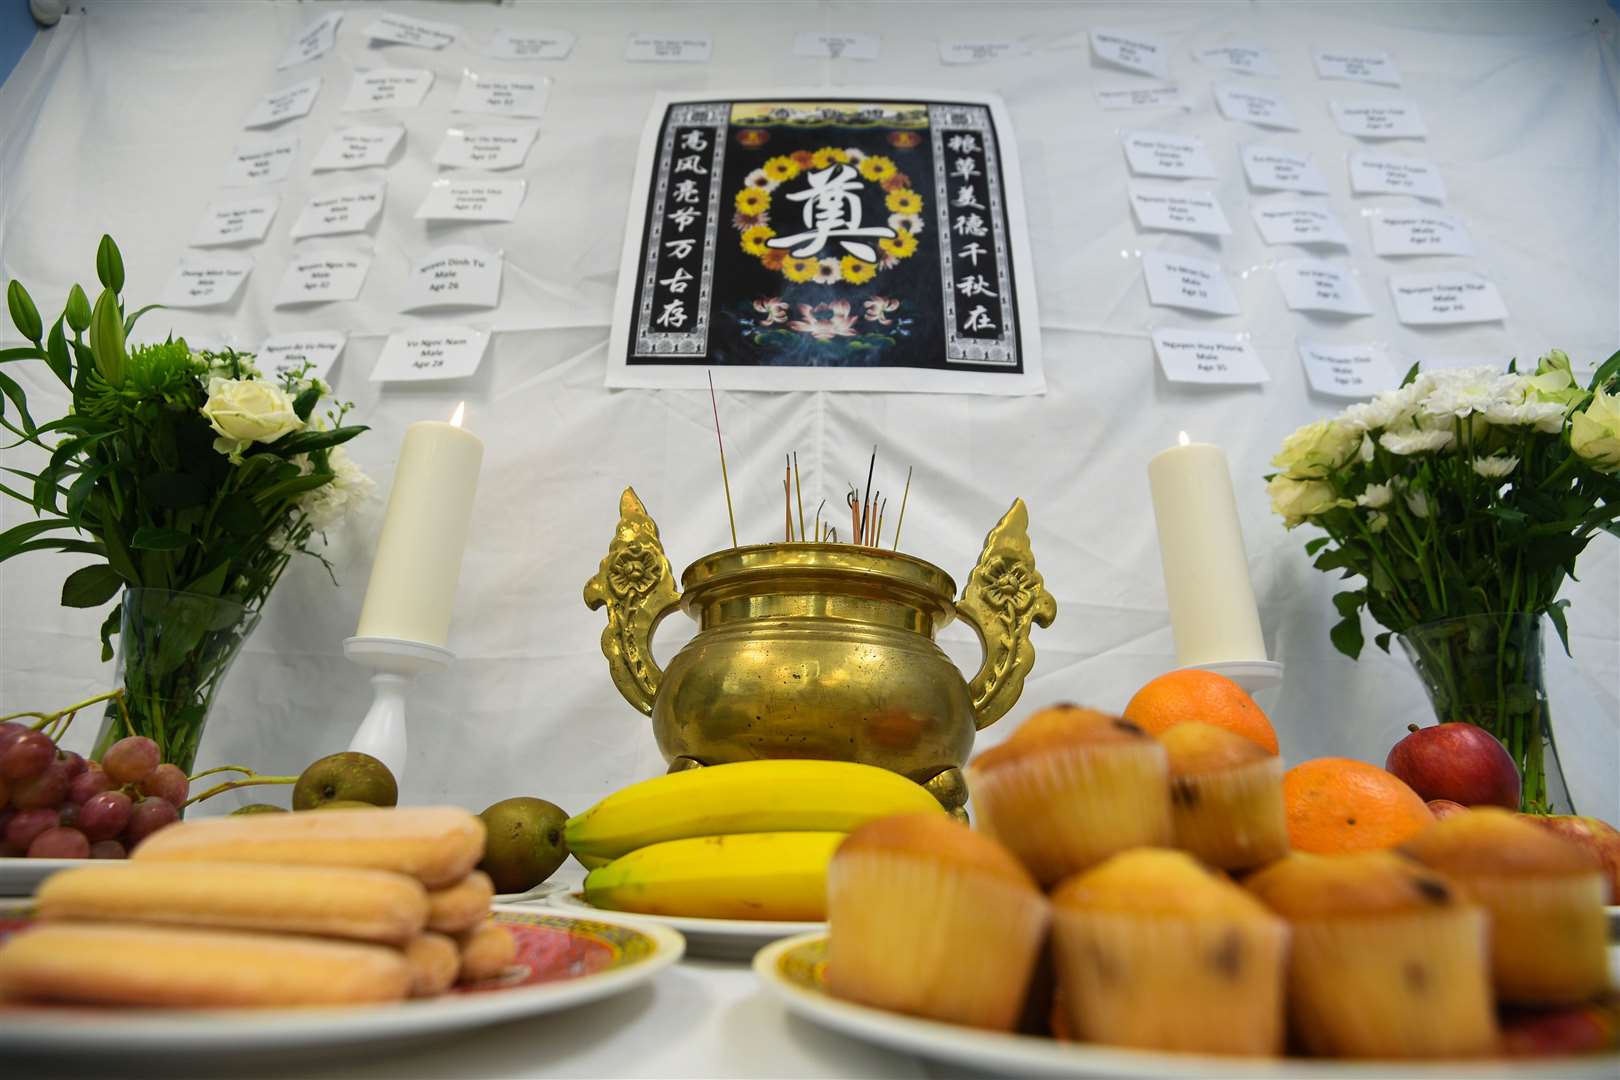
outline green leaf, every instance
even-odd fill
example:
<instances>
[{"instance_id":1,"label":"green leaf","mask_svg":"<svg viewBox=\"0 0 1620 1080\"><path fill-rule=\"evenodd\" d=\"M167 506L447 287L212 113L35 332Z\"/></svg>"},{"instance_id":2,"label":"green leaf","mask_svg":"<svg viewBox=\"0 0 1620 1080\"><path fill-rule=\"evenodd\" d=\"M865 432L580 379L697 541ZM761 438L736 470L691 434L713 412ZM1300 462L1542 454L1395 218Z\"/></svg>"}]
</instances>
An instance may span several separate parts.
<instances>
[{"instance_id":1,"label":"green leaf","mask_svg":"<svg viewBox=\"0 0 1620 1080\"><path fill-rule=\"evenodd\" d=\"M31 346L26 346L7 349L0 349L0 363L31 359L48 359L47 355L42 349Z\"/></svg>"},{"instance_id":2,"label":"green leaf","mask_svg":"<svg viewBox=\"0 0 1620 1080\"><path fill-rule=\"evenodd\" d=\"M301 421L307 422L322 395L321 388L316 385L312 385L298 395L293 404L295 413Z\"/></svg>"},{"instance_id":3,"label":"green leaf","mask_svg":"<svg viewBox=\"0 0 1620 1080\"><path fill-rule=\"evenodd\" d=\"M1331 542L1331 537L1323 536L1308 541L1304 546L1305 553L1309 556L1314 556L1323 548Z\"/></svg>"},{"instance_id":4,"label":"green leaf","mask_svg":"<svg viewBox=\"0 0 1620 1080\"><path fill-rule=\"evenodd\" d=\"M1364 589L1337 593L1332 598L1333 603L1341 618L1347 619L1358 618L1358 612L1367 599Z\"/></svg>"},{"instance_id":5,"label":"green leaf","mask_svg":"<svg viewBox=\"0 0 1620 1080\"><path fill-rule=\"evenodd\" d=\"M253 497L256 502L262 504L271 504L323 486L334 479L333 473L313 473L294 477L269 486L256 493Z\"/></svg>"},{"instance_id":6,"label":"green leaf","mask_svg":"<svg viewBox=\"0 0 1620 1080\"><path fill-rule=\"evenodd\" d=\"M330 448L345 443L367 430L367 426L348 426L325 431L303 432L285 436L275 442L263 446L260 452L285 457Z\"/></svg>"},{"instance_id":7,"label":"green leaf","mask_svg":"<svg viewBox=\"0 0 1620 1080\"><path fill-rule=\"evenodd\" d=\"M1330 632L1330 639L1338 650L1352 659L1357 659L1362 649L1364 642L1359 616L1353 614L1334 625Z\"/></svg>"},{"instance_id":8,"label":"green leaf","mask_svg":"<svg viewBox=\"0 0 1620 1080\"><path fill-rule=\"evenodd\" d=\"M108 562L130 586L138 586L143 583L137 568L126 544L117 527L115 526L106 529L99 537L107 549ZM96 515L103 521L111 521L116 520L108 512L106 496L100 494L92 496Z\"/></svg>"},{"instance_id":9,"label":"green leaf","mask_svg":"<svg viewBox=\"0 0 1620 1080\"><path fill-rule=\"evenodd\" d=\"M264 517L251 497L241 492L235 492L222 499L216 511L214 519L225 532L238 536L250 536L258 532L264 525Z\"/></svg>"},{"instance_id":10,"label":"green leaf","mask_svg":"<svg viewBox=\"0 0 1620 1080\"><path fill-rule=\"evenodd\" d=\"M192 536L176 530L153 526L143 526L136 529L130 538L129 545L131 549L146 551L169 551L182 549L194 540Z\"/></svg>"},{"instance_id":11,"label":"green leaf","mask_svg":"<svg viewBox=\"0 0 1620 1080\"><path fill-rule=\"evenodd\" d=\"M20 414L25 434L32 436L36 434L37 429L28 409L26 393L19 384L8 376L0 374L0 393L14 404ZM4 413L3 402L0 402L0 416Z\"/></svg>"},{"instance_id":12,"label":"green leaf","mask_svg":"<svg viewBox=\"0 0 1620 1080\"><path fill-rule=\"evenodd\" d=\"M98 564L77 569L65 580L62 591L61 601L64 606L78 608L100 607L120 591L123 585L122 579L107 564Z\"/></svg>"},{"instance_id":13,"label":"green leaf","mask_svg":"<svg viewBox=\"0 0 1620 1080\"><path fill-rule=\"evenodd\" d=\"M155 504L162 509L177 510L204 505L208 500L207 486L197 477L189 473L166 471L152 473L141 480L141 491Z\"/></svg>"},{"instance_id":14,"label":"green leaf","mask_svg":"<svg viewBox=\"0 0 1620 1080\"><path fill-rule=\"evenodd\" d=\"M1384 631L1375 636L1375 642L1381 650L1387 653L1389 652L1389 644L1393 635L1393 631Z\"/></svg>"},{"instance_id":15,"label":"green leaf","mask_svg":"<svg viewBox=\"0 0 1620 1080\"><path fill-rule=\"evenodd\" d=\"M120 252L110 235L104 234L99 244L96 258L97 274L103 286L115 293L121 292L125 278L124 267Z\"/></svg>"},{"instance_id":16,"label":"green leaf","mask_svg":"<svg viewBox=\"0 0 1620 1080\"><path fill-rule=\"evenodd\" d=\"M17 553L17 548L23 543L46 532L73 527L72 522L62 518L51 518L24 522L0 534L0 562Z\"/></svg>"},{"instance_id":17,"label":"green leaf","mask_svg":"<svg viewBox=\"0 0 1620 1080\"><path fill-rule=\"evenodd\" d=\"M33 540L19 546L13 554L18 554L38 550L54 550L91 555L105 558L105 547L94 542L54 536Z\"/></svg>"},{"instance_id":18,"label":"green leaf","mask_svg":"<svg viewBox=\"0 0 1620 1080\"><path fill-rule=\"evenodd\" d=\"M126 335L132 330L136 322L140 316L152 310L163 308L162 304L155 303L144 306L128 316L124 322L124 331Z\"/></svg>"},{"instance_id":19,"label":"green leaf","mask_svg":"<svg viewBox=\"0 0 1620 1080\"><path fill-rule=\"evenodd\" d=\"M225 561L218 564L202 575L185 585L183 591L211 596L218 596L224 587L229 567L229 562Z\"/></svg>"},{"instance_id":20,"label":"green leaf","mask_svg":"<svg viewBox=\"0 0 1620 1080\"><path fill-rule=\"evenodd\" d=\"M71 328L78 333L83 333L90 324L92 312L90 304L84 291L78 284L74 284L70 289L64 313L64 317Z\"/></svg>"},{"instance_id":21,"label":"green leaf","mask_svg":"<svg viewBox=\"0 0 1620 1080\"><path fill-rule=\"evenodd\" d=\"M1606 385L1608 381L1620 375L1620 351L1617 351L1596 369L1588 389L1595 391Z\"/></svg>"},{"instance_id":22,"label":"green leaf","mask_svg":"<svg viewBox=\"0 0 1620 1080\"><path fill-rule=\"evenodd\" d=\"M53 325L47 339L46 358L48 365L64 386L71 389L72 381L72 362L62 328L63 322L59 318Z\"/></svg>"},{"instance_id":23,"label":"green leaf","mask_svg":"<svg viewBox=\"0 0 1620 1080\"><path fill-rule=\"evenodd\" d=\"M126 357L125 338L116 292L109 287L101 293L96 302L89 331L90 347L96 367L106 381L114 387L122 387Z\"/></svg>"},{"instance_id":24,"label":"green leaf","mask_svg":"<svg viewBox=\"0 0 1620 1080\"><path fill-rule=\"evenodd\" d=\"M82 515L85 504L89 497L93 493L96 482L108 471L109 466L101 466L81 473L68 490L65 503L67 517L77 525L82 526Z\"/></svg>"},{"instance_id":25,"label":"green leaf","mask_svg":"<svg viewBox=\"0 0 1620 1080\"><path fill-rule=\"evenodd\" d=\"M113 658L114 652L111 638L120 631L122 611L121 603L114 606L104 620L100 629L100 634L102 645L101 659L104 663Z\"/></svg>"},{"instance_id":26,"label":"green leaf","mask_svg":"<svg viewBox=\"0 0 1620 1080\"><path fill-rule=\"evenodd\" d=\"M1569 599L1560 599L1547 605L1546 614L1553 624L1567 655L1571 655L1568 634L1566 610L1570 603Z\"/></svg>"},{"instance_id":27,"label":"green leaf","mask_svg":"<svg viewBox=\"0 0 1620 1080\"><path fill-rule=\"evenodd\" d=\"M1419 373L1420 363L1415 363L1407 370L1399 386L1404 387L1414 382Z\"/></svg>"},{"instance_id":28,"label":"green leaf","mask_svg":"<svg viewBox=\"0 0 1620 1080\"><path fill-rule=\"evenodd\" d=\"M43 324L37 308L32 299L20 281L14 279L9 282L7 289L7 303L12 322L27 340L39 345L43 334Z\"/></svg>"}]
</instances>

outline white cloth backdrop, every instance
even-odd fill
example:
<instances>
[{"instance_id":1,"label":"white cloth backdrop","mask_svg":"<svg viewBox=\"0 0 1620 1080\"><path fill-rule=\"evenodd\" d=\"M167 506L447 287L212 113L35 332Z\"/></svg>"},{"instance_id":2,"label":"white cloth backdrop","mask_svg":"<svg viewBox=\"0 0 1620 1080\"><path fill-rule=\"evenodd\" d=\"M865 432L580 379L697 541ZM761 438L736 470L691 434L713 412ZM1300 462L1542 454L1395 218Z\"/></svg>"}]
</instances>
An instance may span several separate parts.
<instances>
[{"instance_id":1,"label":"white cloth backdrop","mask_svg":"<svg viewBox=\"0 0 1620 1080\"><path fill-rule=\"evenodd\" d=\"M724 543L725 521L706 394L604 390L603 355L636 138L653 90L790 83L996 89L1006 96L1023 156L1049 391L1042 398L732 393L721 395L741 536L774 536L781 453L797 449L809 491L836 499L879 441L881 487L892 492L915 463L905 547L962 577L1013 495L1029 500L1037 561L1060 605L1019 708L980 742L999 740L1029 708L1067 698L1114 708L1173 659L1144 463L1182 429L1228 448L1268 641L1288 676L1272 710L1289 760L1339 753L1376 761L1426 706L1405 661L1370 649L1359 664L1336 655L1327 639L1335 581L1317 572L1268 509L1260 474L1285 432L1337 406L1308 392L1294 348L1296 335L1384 343L1403 356L1529 357L1561 345L1588 368L1617 345L1616 20L1601 4L667 4L397 3L387 9L460 24L463 40L441 52L369 45L361 32L378 6L350 2L334 52L280 74L273 65L295 33L330 5L313 3L88 3L40 42L4 91L0 274L23 279L52 315L73 280L92 281L96 238L110 230L124 249L132 300L155 299L210 199L249 109L266 91L319 73L325 82L311 115L276 129L302 138L299 157L243 295L225 311L152 317L147 329L209 333L251 348L269 331L340 328L353 333L334 380L373 431L351 447L385 493L404 426L469 401L469 423L488 443L451 644L461 659L415 693L405 800L481 806L513 794L543 795L572 810L662 767L645 720L618 699L598 650L601 616L584 609L580 590L608 545L621 488L633 483L656 518L677 568ZM339 651L357 622L381 501L333 549L339 589L311 559L291 567L229 681L199 764L233 761L285 773L346 744L370 698L365 678ZM378 256L359 301L287 312L268 305L294 246L287 233L308 194L350 178L308 175L308 161L335 125L375 120L338 111L355 68L384 65L431 67L438 80L420 109L391 115L409 129L379 226L365 237L298 244L366 247ZM539 141L519 175L531 186L512 225L425 225L410 217L430 181L460 71L524 67L554 79ZM1266 264L1298 252L1260 244L1236 149L1254 140L1310 150L1326 175L1375 316L1343 323L1288 312ZM1350 197L1344 160L1360 143L1333 128L1327 99L1387 95L1416 101L1431 134L1393 149L1434 160L1479 249L1473 259L1378 260L1360 213L1404 199ZM499 328L480 374L460 385L380 388L367 380L385 332L411 324L391 300L409 258L442 241L500 246L509 258L500 311L465 322ZM1615 819L1620 662L1616 541L1600 538L1570 590L1573 661L1552 649L1552 697L1566 765L1582 808ZM96 615L57 607L69 558L35 553L0 568L0 709L61 705L109 686L113 669L97 664ZM1137 253L1148 248L1218 256L1236 278L1245 314L1213 325L1249 331L1272 379L1264 388L1200 391L1167 383L1155 367L1149 328L1201 324L1147 304ZM1221 171L1214 186L1235 229L1222 243L1139 231L1129 213L1119 129L1144 125L1203 136ZM1511 315L1504 324L1416 331L1396 324L1383 278L1391 271L1476 268L1499 284ZM1104 113L1093 90L1151 82L1092 60L1088 27L1134 29L1168 38L1186 110ZM1273 134L1220 118L1209 87L1242 78L1197 65L1192 51L1226 42L1261 42L1284 74L1261 82L1287 97L1304 130ZM1312 47L1388 49L1406 78L1399 92L1316 78ZM487 60L478 50L497 27L566 28L579 36L569 59L526 66ZM708 31L715 47L709 64L626 64L626 35L655 30ZM882 35L878 62L808 60L790 55L796 31L852 28ZM1031 54L982 66L942 67L938 38L1017 36ZM967 631L951 627L945 646L966 668L977 662ZM39 412L50 413L51 384L24 371ZM690 630L671 621L659 650L666 659Z\"/></svg>"}]
</instances>

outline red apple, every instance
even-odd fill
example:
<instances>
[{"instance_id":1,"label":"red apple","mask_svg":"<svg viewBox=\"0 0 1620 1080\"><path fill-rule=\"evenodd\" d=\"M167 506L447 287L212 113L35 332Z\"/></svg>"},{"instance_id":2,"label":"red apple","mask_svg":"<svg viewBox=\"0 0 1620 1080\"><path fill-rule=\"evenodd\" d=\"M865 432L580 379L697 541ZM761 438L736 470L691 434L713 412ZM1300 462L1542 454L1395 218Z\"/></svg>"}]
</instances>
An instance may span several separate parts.
<instances>
[{"instance_id":1,"label":"red apple","mask_svg":"<svg viewBox=\"0 0 1620 1080\"><path fill-rule=\"evenodd\" d=\"M1602 864L1609 879L1610 903L1620 902L1620 830L1599 819L1584 816L1544 815L1523 814L1519 816L1547 830L1579 844L1594 854Z\"/></svg>"},{"instance_id":2,"label":"red apple","mask_svg":"<svg viewBox=\"0 0 1620 1080\"><path fill-rule=\"evenodd\" d=\"M1411 727L1411 732L1391 749L1384 768L1405 782L1425 800L1450 800L1465 806L1494 805L1513 810L1519 809L1521 780L1516 765L1501 743L1484 729L1465 722L1448 722L1425 728Z\"/></svg>"},{"instance_id":3,"label":"red apple","mask_svg":"<svg viewBox=\"0 0 1620 1080\"><path fill-rule=\"evenodd\" d=\"M1543 1057L1601 1053L1615 1045L1614 1016L1602 1005L1580 1005L1550 1010L1512 1010L1502 1017L1501 1041L1502 1051L1508 1057Z\"/></svg>"},{"instance_id":4,"label":"red apple","mask_svg":"<svg viewBox=\"0 0 1620 1080\"><path fill-rule=\"evenodd\" d=\"M1442 820L1456 814L1468 812L1469 808L1457 802L1447 799L1436 799L1428 801L1427 805L1436 820Z\"/></svg>"}]
</instances>

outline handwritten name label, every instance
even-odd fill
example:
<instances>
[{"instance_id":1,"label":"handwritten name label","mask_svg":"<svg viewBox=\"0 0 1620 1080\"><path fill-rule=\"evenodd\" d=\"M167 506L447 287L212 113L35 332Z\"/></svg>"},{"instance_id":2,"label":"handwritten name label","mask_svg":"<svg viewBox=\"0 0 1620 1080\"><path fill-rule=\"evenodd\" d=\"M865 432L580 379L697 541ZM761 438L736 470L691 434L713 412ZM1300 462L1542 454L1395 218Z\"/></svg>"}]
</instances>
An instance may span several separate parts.
<instances>
[{"instance_id":1,"label":"handwritten name label","mask_svg":"<svg viewBox=\"0 0 1620 1080\"><path fill-rule=\"evenodd\" d=\"M1279 261L1274 270L1288 307L1297 311L1316 311L1355 316L1371 315L1372 310L1356 278L1349 269L1332 263L1310 258Z\"/></svg>"},{"instance_id":2,"label":"handwritten name label","mask_svg":"<svg viewBox=\"0 0 1620 1080\"><path fill-rule=\"evenodd\" d=\"M1218 68L1242 74L1276 78L1281 74L1270 51L1258 45L1242 44L1231 44L1202 50L1196 54L1198 61L1206 66Z\"/></svg>"},{"instance_id":3,"label":"handwritten name label","mask_svg":"<svg viewBox=\"0 0 1620 1080\"><path fill-rule=\"evenodd\" d=\"M1296 344L1310 386L1318 393L1341 399L1364 399L1395 386L1399 380L1384 350L1372 344L1333 344L1300 340Z\"/></svg>"},{"instance_id":4,"label":"handwritten name label","mask_svg":"<svg viewBox=\"0 0 1620 1080\"><path fill-rule=\"evenodd\" d=\"M1350 52L1335 50L1316 50L1313 54L1315 66L1319 77L1323 79L1339 79L1395 86L1402 84L1400 74L1390 53L1382 51Z\"/></svg>"},{"instance_id":5,"label":"handwritten name label","mask_svg":"<svg viewBox=\"0 0 1620 1080\"><path fill-rule=\"evenodd\" d=\"M221 305L231 301L253 268L253 261L248 255L216 252L203 255L188 255L182 257L159 297L159 302L170 308L200 308Z\"/></svg>"},{"instance_id":6,"label":"handwritten name label","mask_svg":"<svg viewBox=\"0 0 1620 1080\"><path fill-rule=\"evenodd\" d=\"M385 109L413 109L420 105L433 84L434 73L425 69L401 68L380 68L356 72L341 110L351 112Z\"/></svg>"},{"instance_id":7,"label":"handwritten name label","mask_svg":"<svg viewBox=\"0 0 1620 1080\"><path fill-rule=\"evenodd\" d=\"M314 172L385 166L405 134L404 126L391 125L387 126L354 126L337 130L330 134L317 153L312 165Z\"/></svg>"},{"instance_id":8,"label":"handwritten name label","mask_svg":"<svg viewBox=\"0 0 1620 1080\"><path fill-rule=\"evenodd\" d=\"M483 126L449 129L434 156L433 161L440 166L497 170L513 168L523 164L539 133L538 125Z\"/></svg>"},{"instance_id":9,"label":"handwritten name label","mask_svg":"<svg viewBox=\"0 0 1620 1080\"><path fill-rule=\"evenodd\" d=\"M1150 302L1154 305L1225 315L1240 314L1238 301L1227 276L1219 263L1213 260L1147 250L1142 256L1145 279Z\"/></svg>"},{"instance_id":10,"label":"handwritten name label","mask_svg":"<svg viewBox=\"0 0 1620 1080\"><path fill-rule=\"evenodd\" d=\"M1169 381L1200 384L1256 385L1269 382L1269 375L1248 341L1240 335L1209 330L1189 330L1163 328L1152 331L1152 339L1161 368Z\"/></svg>"},{"instance_id":11,"label":"handwritten name label","mask_svg":"<svg viewBox=\"0 0 1620 1080\"><path fill-rule=\"evenodd\" d=\"M215 202L209 208L193 233L190 243L194 247L207 247L259 241L264 237L279 205L279 195L257 197Z\"/></svg>"},{"instance_id":12,"label":"handwritten name label","mask_svg":"<svg viewBox=\"0 0 1620 1080\"><path fill-rule=\"evenodd\" d=\"M334 12L322 16L311 23L293 39L278 61L276 70L283 70L320 57L332 49L335 44L337 29L343 17L343 12Z\"/></svg>"},{"instance_id":13,"label":"handwritten name label","mask_svg":"<svg viewBox=\"0 0 1620 1080\"><path fill-rule=\"evenodd\" d=\"M269 127L309 114L321 87L321 77L314 77L272 92L260 100L244 122L244 127L250 129Z\"/></svg>"},{"instance_id":14,"label":"handwritten name label","mask_svg":"<svg viewBox=\"0 0 1620 1080\"><path fill-rule=\"evenodd\" d=\"M487 335L471 328L446 325L435 325L389 335L369 379L374 382L443 380L467 377L475 373L480 366L487 344Z\"/></svg>"},{"instance_id":15,"label":"handwritten name label","mask_svg":"<svg viewBox=\"0 0 1620 1080\"><path fill-rule=\"evenodd\" d=\"M412 261L401 311L408 311L455 306L492 308L498 305L504 260L502 254L466 245L449 245L437 249L418 259Z\"/></svg>"},{"instance_id":16,"label":"handwritten name label","mask_svg":"<svg viewBox=\"0 0 1620 1080\"><path fill-rule=\"evenodd\" d=\"M498 77L482 75L469 71L464 74L453 107L458 112L521 117L540 117L544 112L550 80L542 77Z\"/></svg>"},{"instance_id":17,"label":"handwritten name label","mask_svg":"<svg viewBox=\"0 0 1620 1080\"><path fill-rule=\"evenodd\" d=\"M344 331L302 331L272 335L266 338L257 351L256 359L262 369L277 377L304 371L304 378L326 379L346 343L347 335Z\"/></svg>"},{"instance_id":18,"label":"handwritten name label","mask_svg":"<svg viewBox=\"0 0 1620 1080\"><path fill-rule=\"evenodd\" d=\"M575 35L568 31L556 30L519 33L504 29L497 30L482 50L485 55L502 60L558 60L566 58L570 54L575 42Z\"/></svg>"},{"instance_id":19,"label":"handwritten name label","mask_svg":"<svg viewBox=\"0 0 1620 1080\"><path fill-rule=\"evenodd\" d=\"M526 192L526 181L485 179L477 180L441 179L433 182L427 196L415 212L414 218L424 220L510 221L514 219Z\"/></svg>"},{"instance_id":20,"label":"handwritten name label","mask_svg":"<svg viewBox=\"0 0 1620 1080\"><path fill-rule=\"evenodd\" d=\"M1400 323L1411 325L1441 325L1504 320L1507 316L1505 305L1494 283L1474 272L1440 272L1434 273L1390 276L1389 285Z\"/></svg>"},{"instance_id":21,"label":"handwritten name label","mask_svg":"<svg viewBox=\"0 0 1620 1080\"><path fill-rule=\"evenodd\" d=\"M1329 102L1330 110L1339 129L1346 134L1363 138L1426 138L1426 128L1415 106L1406 102L1378 101L1343 101L1335 99Z\"/></svg>"},{"instance_id":22,"label":"handwritten name label","mask_svg":"<svg viewBox=\"0 0 1620 1080\"><path fill-rule=\"evenodd\" d=\"M365 28L365 35L372 40L438 50L454 43L459 34L459 28L452 24L385 13L380 15Z\"/></svg>"},{"instance_id":23,"label":"handwritten name label","mask_svg":"<svg viewBox=\"0 0 1620 1080\"><path fill-rule=\"evenodd\" d=\"M668 62L705 63L709 62L712 50L712 40L709 34L694 34L674 35L651 33L634 33L628 39L625 60L632 62Z\"/></svg>"},{"instance_id":24,"label":"handwritten name label","mask_svg":"<svg viewBox=\"0 0 1620 1080\"><path fill-rule=\"evenodd\" d=\"M1096 88L1095 93L1101 107L1106 110L1140 109L1147 108L1186 108L1182 93L1178 86L1169 85L1135 88Z\"/></svg>"},{"instance_id":25,"label":"handwritten name label","mask_svg":"<svg viewBox=\"0 0 1620 1080\"><path fill-rule=\"evenodd\" d=\"M1377 156L1354 151L1349 157L1351 190L1357 194L1403 194L1438 202L1445 202L1446 192L1437 169L1427 161L1402 156Z\"/></svg>"},{"instance_id":26,"label":"handwritten name label","mask_svg":"<svg viewBox=\"0 0 1620 1080\"><path fill-rule=\"evenodd\" d=\"M1092 29L1089 35L1092 51L1099 59L1122 68L1167 80L1169 76L1168 47L1161 38L1111 29Z\"/></svg>"},{"instance_id":27,"label":"handwritten name label","mask_svg":"<svg viewBox=\"0 0 1620 1080\"><path fill-rule=\"evenodd\" d=\"M370 254L353 253L319 252L296 258L288 266L274 296L273 308L299 304L353 300L358 296L372 261Z\"/></svg>"},{"instance_id":28,"label":"handwritten name label","mask_svg":"<svg viewBox=\"0 0 1620 1080\"><path fill-rule=\"evenodd\" d=\"M1131 183L1128 189L1133 210L1143 228L1211 235L1230 235L1231 229L1222 209L1212 193L1172 186Z\"/></svg>"},{"instance_id":29,"label":"handwritten name label","mask_svg":"<svg viewBox=\"0 0 1620 1080\"><path fill-rule=\"evenodd\" d=\"M1284 190L1325 195L1328 190L1325 179L1312 162L1310 155L1262 145L1249 145L1241 147L1240 154L1246 176L1251 187L1264 190Z\"/></svg>"},{"instance_id":30,"label":"handwritten name label","mask_svg":"<svg viewBox=\"0 0 1620 1080\"><path fill-rule=\"evenodd\" d=\"M1227 119L1275 129L1298 130L1298 124L1291 111L1281 97L1243 87L1227 85L1216 85L1214 92L1219 109Z\"/></svg>"},{"instance_id":31,"label":"handwritten name label","mask_svg":"<svg viewBox=\"0 0 1620 1080\"><path fill-rule=\"evenodd\" d=\"M1274 202L1252 205L1251 214L1266 244L1330 244L1349 247L1348 236L1336 215L1326 205L1289 202Z\"/></svg>"},{"instance_id":32,"label":"handwritten name label","mask_svg":"<svg viewBox=\"0 0 1620 1080\"><path fill-rule=\"evenodd\" d=\"M356 184L331 189L310 198L293 227L290 235L295 239L314 236L343 234L364 231L381 209L386 187L382 182Z\"/></svg>"},{"instance_id":33,"label":"handwritten name label","mask_svg":"<svg viewBox=\"0 0 1620 1080\"><path fill-rule=\"evenodd\" d=\"M1440 211L1411 212L1398 210L1387 210L1368 217L1373 250L1379 256L1432 255L1472 255L1474 250L1470 233L1460 218Z\"/></svg>"},{"instance_id":34,"label":"handwritten name label","mask_svg":"<svg viewBox=\"0 0 1620 1080\"><path fill-rule=\"evenodd\" d=\"M222 180L227 186L249 186L276 182L286 178L299 148L299 139L294 135L274 140L240 144L234 148L232 160L227 164Z\"/></svg>"},{"instance_id":35,"label":"handwritten name label","mask_svg":"<svg viewBox=\"0 0 1620 1080\"><path fill-rule=\"evenodd\" d=\"M1127 131L1123 136L1125 150L1132 172L1139 175L1184 178L1216 178L1216 171L1202 141L1199 137L1148 131Z\"/></svg>"}]
</instances>

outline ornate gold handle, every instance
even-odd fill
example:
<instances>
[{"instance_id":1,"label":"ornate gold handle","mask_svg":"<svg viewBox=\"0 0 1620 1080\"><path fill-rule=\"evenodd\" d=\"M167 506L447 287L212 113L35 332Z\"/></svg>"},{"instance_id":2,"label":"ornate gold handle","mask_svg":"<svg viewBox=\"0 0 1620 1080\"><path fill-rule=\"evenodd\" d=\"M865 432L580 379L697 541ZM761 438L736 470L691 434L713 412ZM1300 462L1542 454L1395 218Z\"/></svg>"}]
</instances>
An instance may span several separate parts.
<instances>
[{"instance_id":1,"label":"ornate gold handle","mask_svg":"<svg viewBox=\"0 0 1620 1080\"><path fill-rule=\"evenodd\" d=\"M987 536L982 553L955 606L957 614L977 631L985 652L984 663L969 685L978 730L985 728L1004 715L1017 700L1036 657L1030 639L1032 623L1048 627L1057 614L1055 599L1045 590L1043 578L1037 570L1027 531L1029 514L1023 501L1016 498L1009 510Z\"/></svg>"},{"instance_id":2,"label":"ornate gold handle","mask_svg":"<svg viewBox=\"0 0 1620 1080\"><path fill-rule=\"evenodd\" d=\"M620 499L620 518L608 553L584 589L584 601L592 611L607 605L609 622L601 637L602 650L609 663L612 679L624 698L643 713L650 716L663 673L651 654L651 639L659 623L678 603L679 593L656 526L631 487L626 489Z\"/></svg>"}]
</instances>

